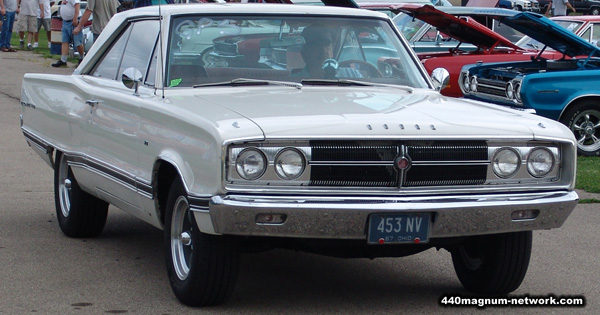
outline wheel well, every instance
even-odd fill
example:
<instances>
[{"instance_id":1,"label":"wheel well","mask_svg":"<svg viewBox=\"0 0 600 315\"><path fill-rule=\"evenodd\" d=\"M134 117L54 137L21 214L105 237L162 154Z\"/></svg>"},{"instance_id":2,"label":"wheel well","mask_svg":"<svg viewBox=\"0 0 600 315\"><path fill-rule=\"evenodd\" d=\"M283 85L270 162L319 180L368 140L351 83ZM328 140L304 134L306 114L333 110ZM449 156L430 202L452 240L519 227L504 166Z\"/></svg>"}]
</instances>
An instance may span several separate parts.
<instances>
[{"instance_id":1,"label":"wheel well","mask_svg":"<svg viewBox=\"0 0 600 315\"><path fill-rule=\"evenodd\" d=\"M562 111L558 119L559 122L562 122L565 114L570 111L573 107L583 102L591 101L595 101L599 103L600 105L600 95L597 95L593 96L587 96L579 98L576 99L570 102Z\"/></svg>"},{"instance_id":2,"label":"wheel well","mask_svg":"<svg viewBox=\"0 0 600 315\"><path fill-rule=\"evenodd\" d=\"M159 210L160 220L164 225L165 213L165 209L169 192L171 185L175 179L179 175L176 168L171 164L163 160L158 160L155 164L153 174L153 193L156 205Z\"/></svg>"}]
</instances>

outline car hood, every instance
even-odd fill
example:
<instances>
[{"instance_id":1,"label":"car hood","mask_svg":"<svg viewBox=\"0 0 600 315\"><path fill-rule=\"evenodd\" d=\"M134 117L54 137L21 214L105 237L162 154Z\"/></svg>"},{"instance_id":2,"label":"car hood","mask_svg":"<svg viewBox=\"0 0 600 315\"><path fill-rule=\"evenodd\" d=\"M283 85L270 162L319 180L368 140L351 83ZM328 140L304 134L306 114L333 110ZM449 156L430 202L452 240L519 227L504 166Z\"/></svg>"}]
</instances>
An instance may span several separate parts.
<instances>
[{"instance_id":1,"label":"car hood","mask_svg":"<svg viewBox=\"0 0 600 315\"><path fill-rule=\"evenodd\" d=\"M419 89L412 92L398 88L364 87L323 87L305 86L301 89L286 87L256 87L246 88L240 87L200 88L193 90L195 95L172 97L172 102L184 107L186 111L205 117L208 109L215 106L228 109L221 117L227 117L226 122L216 124L222 127L221 133L230 132L232 124L242 128L247 125L249 130L259 127L265 138L298 138L302 139L364 137L400 137L473 138L511 138L520 137L535 138L537 132L545 132L545 137L564 138L568 131L553 130L559 124L544 118L495 105L445 97L431 90ZM242 130L237 128L235 137L239 137ZM548 126L542 129L537 125L541 123Z\"/></svg>"},{"instance_id":2,"label":"car hood","mask_svg":"<svg viewBox=\"0 0 600 315\"><path fill-rule=\"evenodd\" d=\"M489 49L499 46L510 47L514 49L521 50L521 48L515 45L508 39L496 33L484 25L472 19L458 16L469 15L471 16L492 15L497 17L502 16L511 16L516 14L514 10L510 10L491 8L465 8L445 7L443 11L437 9L430 5L401 4L393 6L394 9L403 12L434 26L441 32L464 43L469 43L484 49Z\"/></svg>"},{"instance_id":3,"label":"car hood","mask_svg":"<svg viewBox=\"0 0 600 315\"><path fill-rule=\"evenodd\" d=\"M547 46L568 56L572 57L585 55L586 56L593 55L600 56L600 48L576 35L572 32L562 27L551 20L539 14L528 12L522 12L511 17L503 17L499 18L501 22L542 43Z\"/></svg>"}]
</instances>

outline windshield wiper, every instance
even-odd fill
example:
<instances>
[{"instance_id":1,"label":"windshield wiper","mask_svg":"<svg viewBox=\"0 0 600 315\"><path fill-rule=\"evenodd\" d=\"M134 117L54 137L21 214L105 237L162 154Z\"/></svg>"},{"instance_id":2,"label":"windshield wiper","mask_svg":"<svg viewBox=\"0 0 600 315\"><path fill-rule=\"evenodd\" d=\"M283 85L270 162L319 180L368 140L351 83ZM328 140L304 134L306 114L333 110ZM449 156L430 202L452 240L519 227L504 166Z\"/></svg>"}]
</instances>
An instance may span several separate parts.
<instances>
[{"instance_id":1,"label":"windshield wiper","mask_svg":"<svg viewBox=\"0 0 600 315\"><path fill-rule=\"evenodd\" d=\"M193 86L194 88L203 87L226 86L239 86L270 85L274 85L292 87L298 89L302 89L302 84L294 82L280 81L267 80L263 80L243 78L238 78L230 81L216 82L197 84Z\"/></svg>"},{"instance_id":2,"label":"windshield wiper","mask_svg":"<svg viewBox=\"0 0 600 315\"><path fill-rule=\"evenodd\" d=\"M356 80L340 79L304 79L300 81L304 84L315 85L333 85L356 86L375 86L375 84L368 82L360 81Z\"/></svg>"},{"instance_id":3,"label":"windshield wiper","mask_svg":"<svg viewBox=\"0 0 600 315\"><path fill-rule=\"evenodd\" d=\"M413 87L403 85L389 84L374 83L362 81L355 80L341 79L303 79L301 82L308 85L333 85L352 86L385 87L395 88L399 88L404 90L410 93L413 93L414 89Z\"/></svg>"}]
</instances>

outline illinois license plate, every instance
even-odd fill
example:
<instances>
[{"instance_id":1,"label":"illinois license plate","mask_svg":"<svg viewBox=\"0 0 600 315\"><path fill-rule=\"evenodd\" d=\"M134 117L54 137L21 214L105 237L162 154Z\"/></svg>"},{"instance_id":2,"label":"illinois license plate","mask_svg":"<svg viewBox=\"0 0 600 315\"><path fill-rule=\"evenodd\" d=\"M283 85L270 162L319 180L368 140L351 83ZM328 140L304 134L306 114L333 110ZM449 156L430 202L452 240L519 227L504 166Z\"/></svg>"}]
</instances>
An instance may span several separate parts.
<instances>
[{"instance_id":1,"label":"illinois license plate","mask_svg":"<svg viewBox=\"0 0 600 315\"><path fill-rule=\"evenodd\" d=\"M368 236L368 244L386 244L409 243L415 244L428 242L429 238L430 218L430 213L408 214L370 214Z\"/></svg>"}]
</instances>

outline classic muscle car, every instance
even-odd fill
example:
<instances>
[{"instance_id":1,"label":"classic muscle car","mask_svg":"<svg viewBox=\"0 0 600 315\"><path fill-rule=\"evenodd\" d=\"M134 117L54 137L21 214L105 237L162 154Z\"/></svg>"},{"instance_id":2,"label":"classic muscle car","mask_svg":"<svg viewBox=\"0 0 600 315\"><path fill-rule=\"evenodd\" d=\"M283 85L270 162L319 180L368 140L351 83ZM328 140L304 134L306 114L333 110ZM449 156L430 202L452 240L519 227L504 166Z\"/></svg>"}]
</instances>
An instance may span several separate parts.
<instances>
[{"instance_id":1,"label":"classic muscle car","mask_svg":"<svg viewBox=\"0 0 600 315\"><path fill-rule=\"evenodd\" d=\"M437 91L449 76L440 68L430 77L387 15L365 10L320 6L219 4L153 6L129 10L114 16L73 75L28 74L23 77L21 127L28 144L54 169L55 204L59 227L69 237L95 237L103 231L109 203L164 231L164 248L168 277L175 296L186 305L212 305L224 302L233 292L241 252L281 247L341 257L403 257L435 247L450 250L457 275L464 287L479 294L506 294L518 288L525 276L531 252L533 230L559 228L579 202L574 187L577 148L572 134L564 125L542 117L486 103L445 97ZM287 56L285 66L278 70L257 62L206 65L201 57L193 59L179 53L188 40L212 42L215 28L228 35L246 25L263 26L264 33L257 45L246 47L245 53L260 57L260 50L276 49ZM396 53L366 60L360 36L376 33L381 43Z\"/></svg>"},{"instance_id":2,"label":"classic muscle car","mask_svg":"<svg viewBox=\"0 0 600 315\"><path fill-rule=\"evenodd\" d=\"M464 65L480 63L529 60L539 54L538 50L521 48L496 32L476 21L483 18L498 21L503 17L510 17L520 15L519 11L496 8L459 8L441 9L428 5L423 6L411 4L396 5L396 9L405 12L405 16L425 22L434 28L429 30L430 35L416 35L410 38L418 36L431 36L431 43L440 42L454 43L454 47L445 51L431 52L417 52L419 58L428 72L431 73L435 69L442 67L448 70L450 74L449 86L441 91L443 95L458 97L463 95L459 85L459 76ZM561 58L562 54L552 51L544 51L543 56L550 59ZM402 32L406 28L402 25L398 25L398 19L407 19L399 15L394 20ZM463 49L463 44L470 44L478 49L475 50ZM435 34L440 32L454 40L448 41ZM515 29L500 23L503 28ZM408 42L416 43L411 38Z\"/></svg>"},{"instance_id":3,"label":"classic muscle car","mask_svg":"<svg viewBox=\"0 0 600 315\"><path fill-rule=\"evenodd\" d=\"M544 17L533 13L523 13L522 15L503 19L503 23L513 26L544 45L542 52L548 47L565 56L559 60L548 60L540 56L528 61L464 66L459 81L465 97L492 102L522 109L562 122L572 130L577 140L579 155L600 155L600 93L599 84L600 48Z\"/></svg>"}]
</instances>

